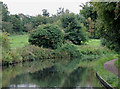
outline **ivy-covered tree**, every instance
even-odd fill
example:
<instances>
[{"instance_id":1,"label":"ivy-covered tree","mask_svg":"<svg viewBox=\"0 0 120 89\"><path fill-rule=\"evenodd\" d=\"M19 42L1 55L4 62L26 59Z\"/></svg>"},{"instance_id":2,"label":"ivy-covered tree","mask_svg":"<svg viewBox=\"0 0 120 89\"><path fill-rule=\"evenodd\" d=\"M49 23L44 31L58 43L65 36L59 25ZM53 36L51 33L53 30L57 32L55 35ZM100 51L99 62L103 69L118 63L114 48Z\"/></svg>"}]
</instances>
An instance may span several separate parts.
<instances>
[{"instance_id":1,"label":"ivy-covered tree","mask_svg":"<svg viewBox=\"0 0 120 89\"><path fill-rule=\"evenodd\" d=\"M49 11L48 13L47 9L43 9L42 12L43 12L42 15L48 17L49 17Z\"/></svg>"}]
</instances>

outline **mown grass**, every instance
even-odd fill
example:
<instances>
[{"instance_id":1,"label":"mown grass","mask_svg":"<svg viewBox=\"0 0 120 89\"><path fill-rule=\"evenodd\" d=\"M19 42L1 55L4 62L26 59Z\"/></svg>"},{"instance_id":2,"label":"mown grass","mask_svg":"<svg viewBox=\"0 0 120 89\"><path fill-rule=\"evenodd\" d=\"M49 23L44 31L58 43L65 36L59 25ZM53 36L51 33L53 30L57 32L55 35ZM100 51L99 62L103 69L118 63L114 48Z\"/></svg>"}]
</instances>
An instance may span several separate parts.
<instances>
[{"instance_id":1,"label":"mown grass","mask_svg":"<svg viewBox=\"0 0 120 89\"><path fill-rule=\"evenodd\" d=\"M11 49L20 48L21 48L27 45L28 43L28 34L23 34L25 35L10 35L8 38L10 39L10 43Z\"/></svg>"},{"instance_id":2,"label":"mown grass","mask_svg":"<svg viewBox=\"0 0 120 89\"><path fill-rule=\"evenodd\" d=\"M100 47L101 46L100 39L90 39L87 43L87 45L95 47Z\"/></svg>"}]
</instances>

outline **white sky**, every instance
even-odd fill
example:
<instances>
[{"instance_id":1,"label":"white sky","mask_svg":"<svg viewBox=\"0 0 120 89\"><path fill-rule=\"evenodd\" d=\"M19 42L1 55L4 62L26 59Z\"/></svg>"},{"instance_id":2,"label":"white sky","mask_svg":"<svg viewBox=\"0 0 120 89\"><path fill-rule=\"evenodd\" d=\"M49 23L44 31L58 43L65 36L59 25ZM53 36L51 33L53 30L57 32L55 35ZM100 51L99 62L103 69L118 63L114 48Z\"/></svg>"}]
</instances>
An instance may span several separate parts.
<instances>
[{"instance_id":1,"label":"white sky","mask_svg":"<svg viewBox=\"0 0 120 89\"><path fill-rule=\"evenodd\" d=\"M80 13L79 12L81 8L78 6L82 3L84 3L89 1L91 0L0 0L4 3L7 4L8 8L8 9L10 12L10 14L15 14L22 13L26 15L31 15L36 16L34 15L42 14L42 9L47 9L50 14L51 16L51 14L55 14L57 13L57 9L60 7L67 9L68 9L72 12L76 13Z\"/></svg>"}]
</instances>

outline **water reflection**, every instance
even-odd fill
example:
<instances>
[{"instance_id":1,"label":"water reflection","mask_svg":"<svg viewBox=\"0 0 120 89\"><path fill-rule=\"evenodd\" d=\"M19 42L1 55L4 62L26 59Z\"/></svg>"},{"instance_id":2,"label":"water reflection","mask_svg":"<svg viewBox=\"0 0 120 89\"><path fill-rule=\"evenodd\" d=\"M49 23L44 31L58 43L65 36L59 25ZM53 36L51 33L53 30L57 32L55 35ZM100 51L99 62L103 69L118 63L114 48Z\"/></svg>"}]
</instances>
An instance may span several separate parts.
<instances>
[{"instance_id":1,"label":"water reflection","mask_svg":"<svg viewBox=\"0 0 120 89\"><path fill-rule=\"evenodd\" d=\"M13 67L5 68L3 71L3 82L2 80L3 87L9 87L11 89L11 87L16 87L16 88L17 89L17 87L33 87L39 88L50 87L83 87L99 87L99 84L95 77L94 72L92 69L88 68L78 67L79 59L76 59L72 61L71 62L67 61L52 63L54 62L47 61L43 63L44 62L39 62L39 61L28 63L17 65Z\"/></svg>"}]
</instances>

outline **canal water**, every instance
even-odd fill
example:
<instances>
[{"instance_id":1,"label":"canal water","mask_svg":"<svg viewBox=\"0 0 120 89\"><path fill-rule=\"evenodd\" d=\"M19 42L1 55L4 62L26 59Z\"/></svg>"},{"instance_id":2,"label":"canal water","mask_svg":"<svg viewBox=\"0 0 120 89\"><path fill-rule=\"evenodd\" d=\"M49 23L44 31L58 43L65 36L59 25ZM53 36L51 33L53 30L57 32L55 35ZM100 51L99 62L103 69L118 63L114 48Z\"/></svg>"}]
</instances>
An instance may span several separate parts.
<instances>
[{"instance_id":1,"label":"canal water","mask_svg":"<svg viewBox=\"0 0 120 89\"><path fill-rule=\"evenodd\" d=\"M40 61L36 61L24 63L22 64L18 64L14 66L10 66L6 68L3 68L2 73L2 87L7 87L7 89L13 89L11 88L18 89L18 87L24 88L22 87L31 88L37 88L35 89L42 88L55 88L72 87L77 88L79 89L83 87L87 87L93 89L96 87L100 87L99 81L96 78L95 73L92 68L82 67L79 64L79 59L75 59L71 61L64 61L67 59L63 60L55 61L51 59L51 60Z\"/></svg>"}]
</instances>

